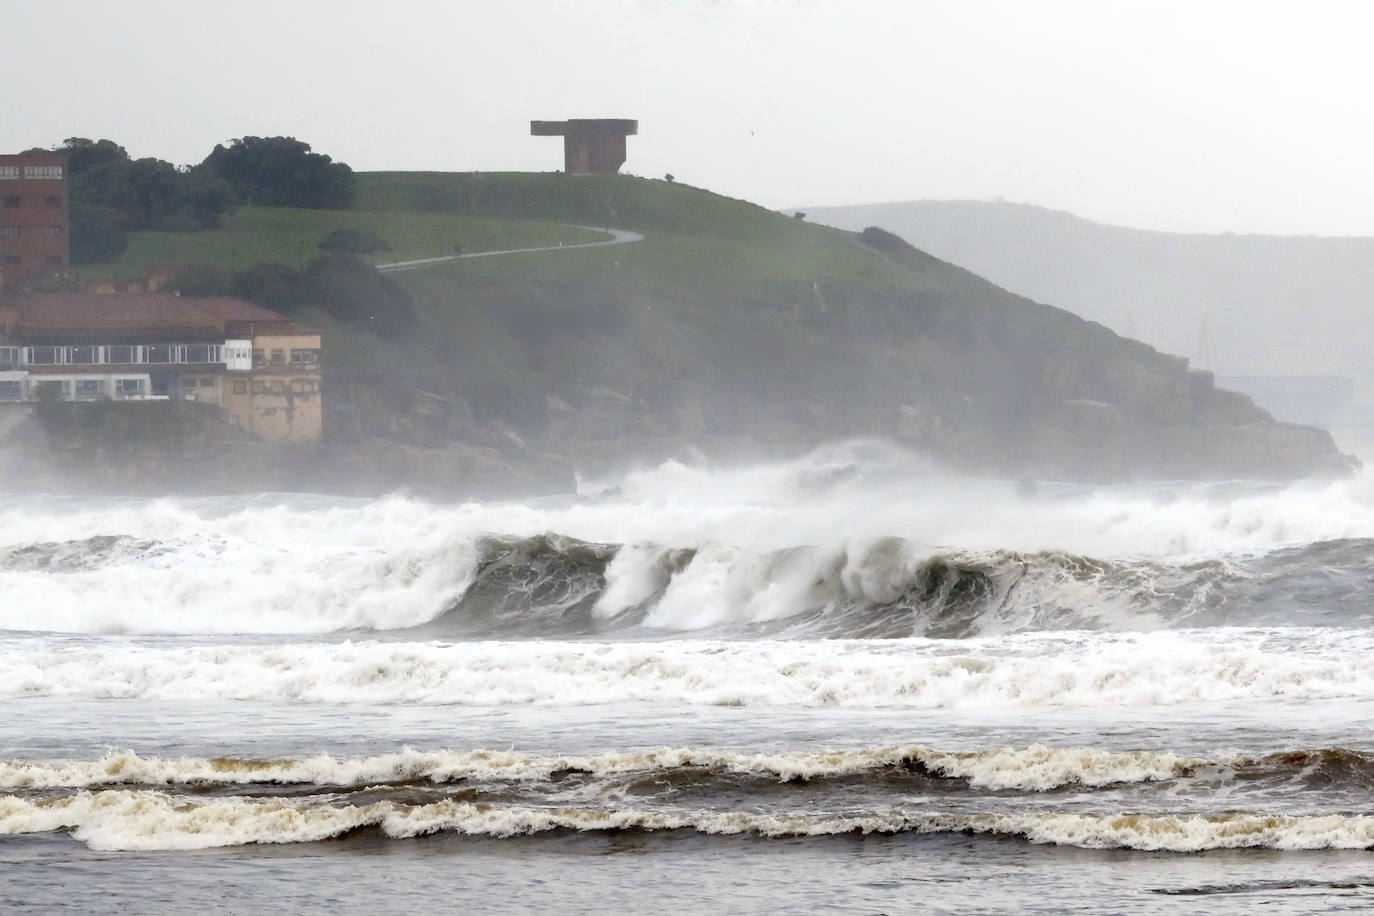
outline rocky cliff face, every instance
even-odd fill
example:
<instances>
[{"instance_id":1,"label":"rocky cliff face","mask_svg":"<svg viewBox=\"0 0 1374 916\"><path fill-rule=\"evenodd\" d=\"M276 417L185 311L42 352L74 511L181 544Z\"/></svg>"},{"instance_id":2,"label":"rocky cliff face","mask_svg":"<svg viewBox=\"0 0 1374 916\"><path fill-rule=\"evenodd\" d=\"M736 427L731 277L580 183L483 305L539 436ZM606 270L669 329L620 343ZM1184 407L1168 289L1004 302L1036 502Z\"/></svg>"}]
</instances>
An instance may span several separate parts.
<instances>
[{"instance_id":1,"label":"rocky cliff face","mask_svg":"<svg viewBox=\"0 0 1374 916\"><path fill-rule=\"evenodd\" d=\"M350 426L348 441L404 446L397 452L432 479L450 454L458 479L536 479L550 486L576 469L593 475L638 463L699 456L725 461L787 456L832 439L883 437L959 469L987 474L1075 479L1290 477L1345 473L1353 466L1324 431L1276 423L1245 396L1217 389L1209 373L1056 308L1034 303L924 254L878 229L837 242L881 269L775 278L703 276L702 289L662 283L662 265L648 278L601 272L548 276L449 277L440 295L417 284L417 299L435 311L442 300L481 318L483 350L503 355L496 366L479 353L405 384L385 400L385 377L334 385L334 408Z\"/></svg>"}]
</instances>

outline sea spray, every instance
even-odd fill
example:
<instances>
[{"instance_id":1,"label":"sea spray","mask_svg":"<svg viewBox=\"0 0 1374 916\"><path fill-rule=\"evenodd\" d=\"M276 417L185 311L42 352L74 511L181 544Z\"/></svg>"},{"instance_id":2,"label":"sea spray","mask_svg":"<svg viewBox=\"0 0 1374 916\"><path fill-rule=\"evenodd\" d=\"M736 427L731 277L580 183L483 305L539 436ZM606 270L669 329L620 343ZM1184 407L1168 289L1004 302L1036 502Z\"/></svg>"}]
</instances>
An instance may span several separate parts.
<instances>
[{"instance_id":1,"label":"sea spray","mask_svg":"<svg viewBox=\"0 0 1374 916\"><path fill-rule=\"evenodd\" d=\"M650 642L511 642L401 643L381 641L195 646L64 644L49 646L14 639L0 643L0 698L43 696L173 700L245 700L290 703L582 706L631 703L700 706L895 708L904 709L1171 706L1254 700L1374 700L1374 637L1366 630L1317 629L1179 630L1131 634L1021 634L953 643L943 640L673 640Z\"/></svg>"}]
</instances>

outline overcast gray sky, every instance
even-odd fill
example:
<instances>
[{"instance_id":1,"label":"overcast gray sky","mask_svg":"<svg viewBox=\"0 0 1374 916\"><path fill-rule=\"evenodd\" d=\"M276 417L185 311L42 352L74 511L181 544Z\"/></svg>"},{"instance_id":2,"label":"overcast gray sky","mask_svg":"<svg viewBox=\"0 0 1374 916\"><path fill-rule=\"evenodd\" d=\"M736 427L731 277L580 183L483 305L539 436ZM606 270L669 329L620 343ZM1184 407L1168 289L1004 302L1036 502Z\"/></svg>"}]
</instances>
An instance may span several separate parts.
<instances>
[{"instance_id":1,"label":"overcast gray sky","mask_svg":"<svg viewBox=\"0 0 1374 916\"><path fill-rule=\"evenodd\" d=\"M671 171L681 180L774 207L936 198L1007 198L1132 226L1180 230L1374 235L1373 4L1311 0L1302 3L1102 0L833 0L386 0L124 0L0 0L0 151L52 145L71 135L114 138L136 155L199 162L217 142L247 134L296 136L358 169L553 170L562 166L559 141L527 136L530 118L631 117L641 121L624 171L655 177Z\"/></svg>"}]
</instances>

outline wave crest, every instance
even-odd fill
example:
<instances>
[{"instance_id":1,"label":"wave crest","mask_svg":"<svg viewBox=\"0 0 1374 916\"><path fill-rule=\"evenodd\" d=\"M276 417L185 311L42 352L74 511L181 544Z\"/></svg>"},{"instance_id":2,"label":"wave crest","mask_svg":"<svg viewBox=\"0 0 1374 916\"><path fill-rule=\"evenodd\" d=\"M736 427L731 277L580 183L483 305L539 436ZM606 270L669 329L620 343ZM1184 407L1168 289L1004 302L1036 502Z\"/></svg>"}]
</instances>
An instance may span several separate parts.
<instances>
[{"instance_id":1,"label":"wave crest","mask_svg":"<svg viewBox=\"0 0 1374 916\"><path fill-rule=\"evenodd\" d=\"M921 814L896 811L827 815L774 815L740 811L658 811L630 808L509 806L446 800L416 806L386 801L360 805L335 805L320 801L224 799L206 801L186 799L148 791L108 790L40 801L0 796L0 836L69 830L74 838L98 850L189 850L249 844L314 842L373 827L392 838L410 838L445 832L498 839L557 831L610 833L688 830L714 835L751 834L765 838L821 837L849 834L947 833L954 832L1021 837L1031 842L1087 848L1121 848L1154 851L1194 852L1212 849L1263 848L1293 850L1374 848L1374 817L1362 815L1093 815L1062 813L1018 814Z\"/></svg>"},{"instance_id":2,"label":"wave crest","mask_svg":"<svg viewBox=\"0 0 1374 916\"><path fill-rule=\"evenodd\" d=\"M315 552L298 543L286 558L264 551L241 559L229 542L209 537L178 541L113 535L12 546L0 549L0 583L8 598L0 608L0 629L23 631L151 633L291 633L398 630L429 637L485 638L560 637L638 631L816 638L965 638L1058 630L1133 631L1206 626L1374 626L1366 585L1374 571L1374 539L1330 540L1251 555L1178 561L1152 558L1101 558L1061 551L936 549L899 537L852 539L833 545L797 545L760 551L720 542L681 546L651 542L603 543L556 534L459 536L437 532L391 549Z\"/></svg>"}]
</instances>

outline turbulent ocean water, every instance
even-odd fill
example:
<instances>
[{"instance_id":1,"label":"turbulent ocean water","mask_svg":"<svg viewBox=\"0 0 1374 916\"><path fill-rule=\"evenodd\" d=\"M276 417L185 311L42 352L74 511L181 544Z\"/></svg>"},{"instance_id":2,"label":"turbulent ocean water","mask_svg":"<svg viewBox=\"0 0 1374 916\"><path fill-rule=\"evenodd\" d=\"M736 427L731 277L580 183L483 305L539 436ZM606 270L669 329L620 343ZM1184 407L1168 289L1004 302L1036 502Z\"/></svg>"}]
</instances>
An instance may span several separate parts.
<instances>
[{"instance_id":1,"label":"turbulent ocean water","mask_svg":"<svg viewBox=\"0 0 1374 916\"><path fill-rule=\"evenodd\" d=\"M1374 894L1374 480L1090 486L953 478L879 443L843 443L787 463L725 471L671 464L584 486L576 497L458 505L281 494L153 501L40 496L0 498L0 907L105 911L592 911L651 906L671 911L1002 912L1321 912L1369 909Z\"/></svg>"}]
</instances>

